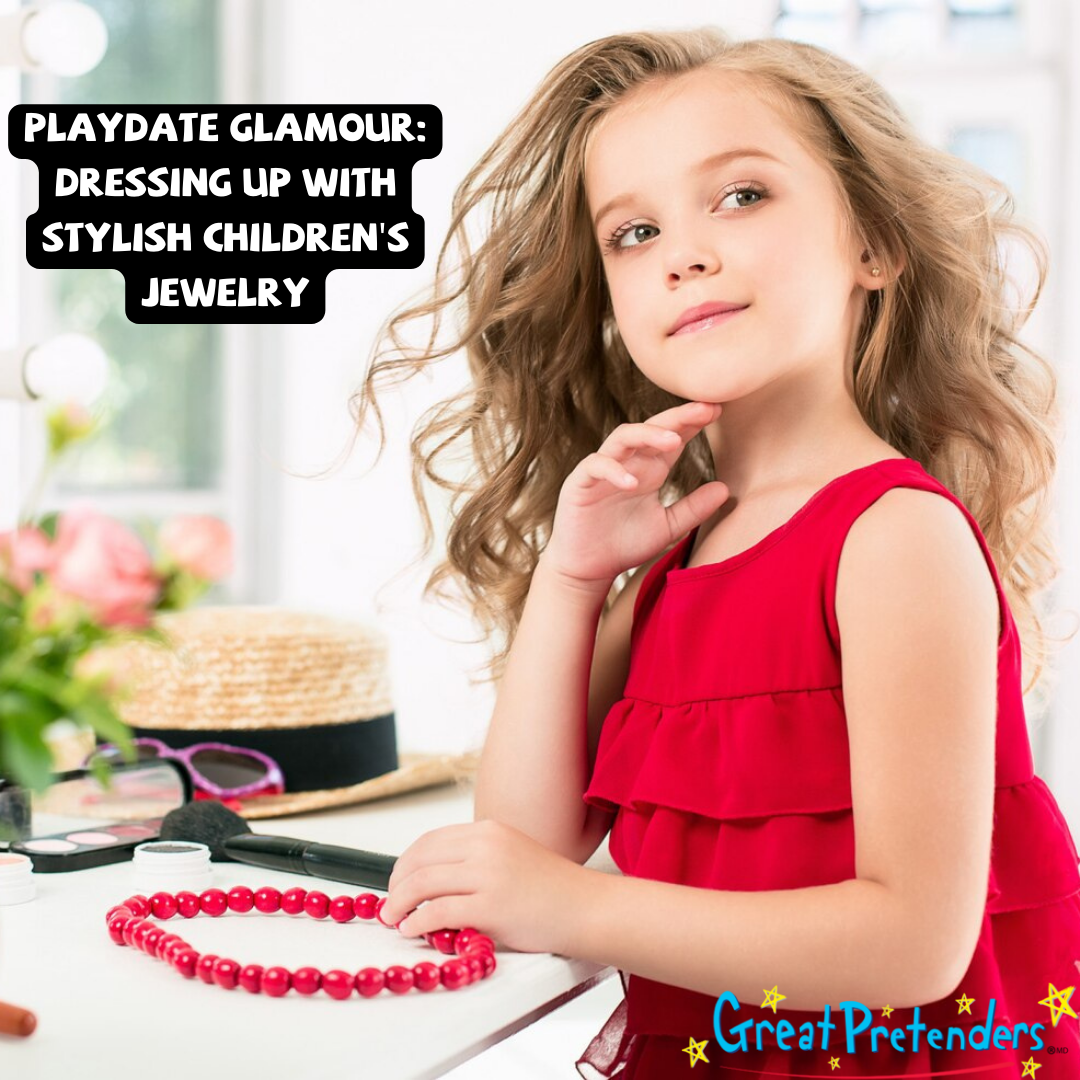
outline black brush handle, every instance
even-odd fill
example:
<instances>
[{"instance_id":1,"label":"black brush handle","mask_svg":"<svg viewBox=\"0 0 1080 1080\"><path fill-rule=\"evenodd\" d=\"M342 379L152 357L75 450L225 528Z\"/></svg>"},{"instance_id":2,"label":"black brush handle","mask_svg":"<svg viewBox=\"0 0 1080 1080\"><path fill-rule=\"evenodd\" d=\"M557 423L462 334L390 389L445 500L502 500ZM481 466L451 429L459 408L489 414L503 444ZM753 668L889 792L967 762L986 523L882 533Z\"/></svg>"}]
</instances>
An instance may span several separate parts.
<instances>
[{"instance_id":1,"label":"black brush handle","mask_svg":"<svg viewBox=\"0 0 1080 1080\"><path fill-rule=\"evenodd\" d=\"M227 839L224 844L225 853L235 861L264 868L303 874L334 881L387 891L389 879L397 857L334 845L323 844L284 837L243 834Z\"/></svg>"}]
</instances>

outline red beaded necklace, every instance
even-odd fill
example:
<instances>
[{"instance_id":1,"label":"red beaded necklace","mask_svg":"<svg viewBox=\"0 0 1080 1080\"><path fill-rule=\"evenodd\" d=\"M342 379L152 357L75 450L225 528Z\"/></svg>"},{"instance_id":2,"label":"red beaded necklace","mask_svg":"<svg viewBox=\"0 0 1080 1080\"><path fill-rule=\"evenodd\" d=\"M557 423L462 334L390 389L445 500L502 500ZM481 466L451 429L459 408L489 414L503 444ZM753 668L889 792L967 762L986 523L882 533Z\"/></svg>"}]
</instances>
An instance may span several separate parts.
<instances>
[{"instance_id":1,"label":"red beaded necklace","mask_svg":"<svg viewBox=\"0 0 1080 1080\"><path fill-rule=\"evenodd\" d=\"M366 967L354 975L338 969L323 973L311 966L291 971L284 967L242 966L237 961L211 954L200 954L183 939L148 920L149 915L166 921L177 914L189 919L201 913L217 918L227 911L299 914L344 923L356 918L383 921L380 914L386 899L370 893L332 898L322 892L293 888L283 893L270 886L256 890L238 885L227 892L212 888L199 894L159 892L148 898L139 894L110 909L106 917L109 935L116 944L132 946L168 963L189 980L197 975L202 981L232 990L238 985L249 992L281 997L291 989L308 996L321 989L334 999L347 999L355 989L361 997L374 997L384 988L399 995L413 988L428 992L441 985L452 991L489 976L496 968L493 939L470 928L458 930L445 929L423 935L429 944L443 954L455 954L455 958L438 965L425 961L410 967L395 965L384 969Z\"/></svg>"}]
</instances>

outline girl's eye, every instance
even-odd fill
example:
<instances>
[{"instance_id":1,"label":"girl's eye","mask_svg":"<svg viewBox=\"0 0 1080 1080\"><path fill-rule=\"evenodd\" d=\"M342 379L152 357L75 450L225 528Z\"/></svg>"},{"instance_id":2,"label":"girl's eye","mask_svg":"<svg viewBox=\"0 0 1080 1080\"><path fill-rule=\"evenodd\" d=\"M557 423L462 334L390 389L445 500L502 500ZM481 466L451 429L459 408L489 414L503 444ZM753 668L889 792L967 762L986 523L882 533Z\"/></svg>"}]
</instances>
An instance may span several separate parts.
<instances>
[{"instance_id":1,"label":"girl's eye","mask_svg":"<svg viewBox=\"0 0 1080 1080\"><path fill-rule=\"evenodd\" d=\"M633 236L637 239L649 239L649 237L641 237L637 235L643 230L650 230L658 231L655 226L647 225L634 225L630 224L617 229L604 242L605 249L611 251L620 249L624 250L628 247L640 246L636 244L626 245L620 243L625 236Z\"/></svg>"},{"instance_id":2,"label":"girl's eye","mask_svg":"<svg viewBox=\"0 0 1080 1080\"><path fill-rule=\"evenodd\" d=\"M732 199L738 200L740 196L753 196L754 201L749 203L736 201L733 208L739 209L754 205L763 198L765 194L763 190L753 187L746 186L736 188L726 194L724 198L719 205L722 207L727 202Z\"/></svg>"},{"instance_id":3,"label":"girl's eye","mask_svg":"<svg viewBox=\"0 0 1080 1080\"><path fill-rule=\"evenodd\" d=\"M613 252L623 251L640 245L639 243L627 244L621 243L624 237L631 236L642 242L652 237L640 235L643 230L659 231L656 226L628 224L616 229L604 242L605 250ZM737 210L746 209L759 203L767 194L763 189L752 186L737 187L726 193L717 208L724 208L724 204L734 199L736 203L726 208ZM752 201L741 201L749 196Z\"/></svg>"}]
</instances>

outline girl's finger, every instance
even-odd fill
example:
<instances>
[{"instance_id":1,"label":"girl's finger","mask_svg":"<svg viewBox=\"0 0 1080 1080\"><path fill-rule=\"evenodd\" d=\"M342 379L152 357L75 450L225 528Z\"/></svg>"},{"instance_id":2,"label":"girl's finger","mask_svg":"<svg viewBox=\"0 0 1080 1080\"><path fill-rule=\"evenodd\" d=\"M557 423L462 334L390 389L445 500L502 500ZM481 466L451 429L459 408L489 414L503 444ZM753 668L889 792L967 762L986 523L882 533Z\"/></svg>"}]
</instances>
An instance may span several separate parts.
<instances>
[{"instance_id":1,"label":"girl's finger","mask_svg":"<svg viewBox=\"0 0 1080 1080\"><path fill-rule=\"evenodd\" d=\"M692 437L719 415L721 406L697 402L691 402L686 405L667 410L641 423L630 423L619 425L602 444L599 452L613 454L630 452L649 446L663 452L681 448Z\"/></svg>"},{"instance_id":2,"label":"girl's finger","mask_svg":"<svg viewBox=\"0 0 1080 1080\"><path fill-rule=\"evenodd\" d=\"M422 904L446 896L471 895L476 889L466 881L468 871L463 869L461 864L439 865L424 867L406 876L389 892L381 913L383 921L394 925Z\"/></svg>"},{"instance_id":3,"label":"girl's finger","mask_svg":"<svg viewBox=\"0 0 1080 1080\"><path fill-rule=\"evenodd\" d=\"M722 408L721 404L696 401L691 401L661 412L649 418L648 423L662 425L673 429L684 428L695 432L718 417Z\"/></svg>"},{"instance_id":4,"label":"girl's finger","mask_svg":"<svg viewBox=\"0 0 1080 1080\"><path fill-rule=\"evenodd\" d=\"M632 489L637 486L637 478L620 464L612 458L600 453L594 453L583 459L582 466L586 475L580 486L586 489L593 487L598 483L606 482L622 490Z\"/></svg>"},{"instance_id":5,"label":"girl's finger","mask_svg":"<svg viewBox=\"0 0 1080 1080\"><path fill-rule=\"evenodd\" d=\"M666 508L673 536L683 536L717 510L725 503L731 494L724 482L712 481L700 486L686 496Z\"/></svg>"},{"instance_id":6,"label":"girl's finger","mask_svg":"<svg viewBox=\"0 0 1080 1080\"><path fill-rule=\"evenodd\" d=\"M681 445L681 438L678 432L672 429L647 422L638 424L623 424L616 428L600 448L601 453L614 453L624 451L631 451L651 446L661 450L668 450Z\"/></svg>"},{"instance_id":7,"label":"girl's finger","mask_svg":"<svg viewBox=\"0 0 1080 1080\"><path fill-rule=\"evenodd\" d=\"M388 890L392 888L405 876L424 866L434 863L451 863L463 861L467 856L466 844L468 844L471 834L461 831L470 827L454 825L432 830L422 835L409 846L396 860L388 882Z\"/></svg>"},{"instance_id":8,"label":"girl's finger","mask_svg":"<svg viewBox=\"0 0 1080 1080\"><path fill-rule=\"evenodd\" d=\"M475 920L468 910L468 901L463 897L445 897L426 903L409 913L398 931L407 937L413 937L455 926L471 926Z\"/></svg>"}]
</instances>

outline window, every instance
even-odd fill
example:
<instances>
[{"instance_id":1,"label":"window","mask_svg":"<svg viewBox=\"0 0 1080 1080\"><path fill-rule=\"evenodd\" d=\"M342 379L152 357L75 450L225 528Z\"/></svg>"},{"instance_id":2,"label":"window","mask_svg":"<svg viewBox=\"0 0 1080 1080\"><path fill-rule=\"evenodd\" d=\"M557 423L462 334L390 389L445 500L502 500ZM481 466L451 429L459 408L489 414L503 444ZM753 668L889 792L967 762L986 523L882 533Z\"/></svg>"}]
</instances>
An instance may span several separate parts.
<instances>
[{"instance_id":1,"label":"window","mask_svg":"<svg viewBox=\"0 0 1080 1080\"><path fill-rule=\"evenodd\" d=\"M98 405L106 422L99 434L75 450L58 471L49 494L49 504L61 508L76 500L90 500L103 511L137 524L153 523L175 513L210 513L230 521L238 544L237 573L217 591L216 599L249 599L253 588L250 521L257 510L247 436L252 430L260 396L254 392L249 328L204 324L132 324L125 316L123 275L109 268L44 270L25 269L24 332L34 340L69 331L84 332L101 343L112 363L108 389ZM224 86L231 86L231 97L249 100L246 42L253 36L248 5L234 5L226 12L218 0L177 0L149 5L142 0L87 0L103 16L109 31L109 49L99 66L82 77L63 79L41 74L23 78L23 101L96 106L212 104L225 101ZM28 430L23 449L23 489L36 472L41 456L39 432Z\"/></svg>"},{"instance_id":2,"label":"window","mask_svg":"<svg viewBox=\"0 0 1080 1080\"><path fill-rule=\"evenodd\" d=\"M1020 16L1015 0L782 0L774 31L780 37L804 41L845 53L857 50L866 55L918 55L937 42L954 49L969 52L1010 52L1023 48L1026 23Z\"/></svg>"}]
</instances>

